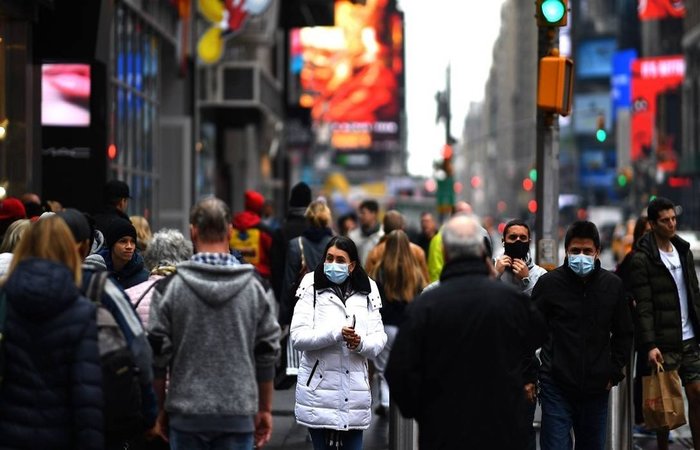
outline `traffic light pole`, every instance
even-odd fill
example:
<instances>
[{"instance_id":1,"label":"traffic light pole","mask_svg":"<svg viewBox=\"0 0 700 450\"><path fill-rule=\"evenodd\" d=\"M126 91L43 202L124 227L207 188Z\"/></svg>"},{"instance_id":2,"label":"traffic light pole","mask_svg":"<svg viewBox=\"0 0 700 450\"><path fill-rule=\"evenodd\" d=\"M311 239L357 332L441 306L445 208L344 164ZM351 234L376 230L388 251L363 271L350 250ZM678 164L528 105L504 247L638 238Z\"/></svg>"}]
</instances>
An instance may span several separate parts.
<instances>
[{"instance_id":1,"label":"traffic light pole","mask_svg":"<svg viewBox=\"0 0 700 450\"><path fill-rule=\"evenodd\" d=\"M537 205L535 231L537 241L536 252L536 258L537 264L546 269L550 270L558 266L558 221L559 209L558 205L559 189L559 136L558 115L538 109L536 125L537 136L536 143L536 167L537 171L536 196ZM558 48L558 28L539 28L538 29L538 61L549 54L551 48Z\"/></svg>"}]
</instances>

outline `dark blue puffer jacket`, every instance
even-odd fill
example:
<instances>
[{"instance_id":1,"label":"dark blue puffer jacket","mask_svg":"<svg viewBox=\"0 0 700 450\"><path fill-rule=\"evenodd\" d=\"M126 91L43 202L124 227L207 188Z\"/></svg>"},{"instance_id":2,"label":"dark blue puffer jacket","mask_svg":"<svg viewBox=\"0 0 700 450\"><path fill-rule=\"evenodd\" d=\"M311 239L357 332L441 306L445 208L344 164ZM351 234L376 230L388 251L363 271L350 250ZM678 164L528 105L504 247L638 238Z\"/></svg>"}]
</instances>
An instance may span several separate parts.
<instances>
[{"instance_id":1,"label":"dark blue puffer jacket","mask_svg":"<svg viewBox=\"0 0 700 450\"><path fill-rule=\"evenodd\" d=\"M40 259L28 259L20 263L4 285L7 303L7 313L3 346L5 353L4 378L0 387L0 449L103 449L103 432L101 376L94 305L81 295L68 268L62 264Z\"/></svg>"}]
</instances>

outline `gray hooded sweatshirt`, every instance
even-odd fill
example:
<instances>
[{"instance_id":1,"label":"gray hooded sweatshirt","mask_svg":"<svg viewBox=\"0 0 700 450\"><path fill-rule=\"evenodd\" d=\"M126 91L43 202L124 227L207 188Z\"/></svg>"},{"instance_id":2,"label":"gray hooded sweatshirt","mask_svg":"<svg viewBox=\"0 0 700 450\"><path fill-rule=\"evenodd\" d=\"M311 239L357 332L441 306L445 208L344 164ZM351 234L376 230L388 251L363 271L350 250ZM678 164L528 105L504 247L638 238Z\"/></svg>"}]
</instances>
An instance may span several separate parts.
<instances>
[{"instance_id":1,"label":"gray hooded sweatshirt","mask_svg":"<svg viewBox=\"0 0 700 450\"><path fill-rule=\"evenodd\" d=\"M149 339L154 349L154 369L161 378L169 368L169 384L165 407L170 417L170 426L179 430L193 432L254 432L254 418L258 410L258 381L273 380L275 363L279 352L280 329L273 312L274 298L271 289L264 287L252 265L220 266L187 261L178 265L174 275L159 281L154 290L150 308L149 327Z\"/></svg>"}]
</instances>

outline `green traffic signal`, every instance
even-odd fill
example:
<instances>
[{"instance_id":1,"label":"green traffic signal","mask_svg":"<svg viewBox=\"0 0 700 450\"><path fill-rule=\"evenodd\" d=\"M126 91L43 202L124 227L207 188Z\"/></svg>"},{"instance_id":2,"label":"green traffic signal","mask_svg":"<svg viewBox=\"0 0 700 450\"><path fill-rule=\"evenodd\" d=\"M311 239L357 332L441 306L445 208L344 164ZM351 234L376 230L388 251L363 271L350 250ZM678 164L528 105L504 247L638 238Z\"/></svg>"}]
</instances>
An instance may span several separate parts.
<instances>
[{"instance_id":1,"label":"green traffic signal","mask_svg":"<svg viewBox=\"0 0 700 450\"><path fill-rule=\"evenodd\" d=\"M536 12L537 26L543 28L558 27L562 27L567 25L568 0L536 0L537 11Z\"/></svg>"},{"instance_id":2,"label":"green traffic signal","mask_svg":"<svg viewBox=\"0 0 700 450\"><path fill-rule=\"evenodd\" d=\"M537 180L537 170L535 169L531 169L529 172L529 177L531 181L536 182Z\"/></svg>"},{"instance_id":3,"label":"green traffic signal","mask_svg":"<svg viewBox=\"0 0 700 450\"><path fill-rule=\"evenodd\" d=\"M603 129L598 129L596 132L596 137L597 141L602 143L603 141L604 143L607 138L607 134L605 130Z\"/></svg>"},{"instance_id":4,"label":"green traffic signal","mask_svg":"<svg viewBox=\"0 0 700 450\"><path fill-rule=\"evenodd\" d=\"M544 0L540 6L542 15L546 21L551 24L555 24L562 20L562 19L566 13L566 6L562 0Z\"/></svg>"},{"instance_id":5,"label":"green traffic signal","mask_svg":"<svg viewBox=\"0 0 700 450\"><path fill-rule=\"evenodd\" d=\"M617 182L619 187L624 187L626 186L628 182L627 177L623 174L619 174L617 178Z\"/></svg>"}]
</instances>

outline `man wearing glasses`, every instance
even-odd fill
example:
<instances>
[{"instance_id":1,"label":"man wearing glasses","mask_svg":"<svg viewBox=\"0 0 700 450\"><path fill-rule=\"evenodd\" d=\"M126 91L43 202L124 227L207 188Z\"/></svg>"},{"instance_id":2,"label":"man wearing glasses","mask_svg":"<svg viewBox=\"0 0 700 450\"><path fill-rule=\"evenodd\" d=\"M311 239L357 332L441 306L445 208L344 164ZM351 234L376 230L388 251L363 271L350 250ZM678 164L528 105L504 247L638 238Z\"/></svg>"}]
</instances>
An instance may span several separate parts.
<instances>
[{"instance_id":1,"label":"man wearing glasses","mask_svg":"<svg viewBox=\"0 0 700 450\"><path fill-rule=\"evenodd\" d=\"M629 357L632 345L632 322L622 283L618 276L600 267L600 238L596 225L587 221L577 221L570 226L565 237L566 258L563 265L540 277L532 292L532 299L545 320L547 337L540 353L541 365L539 373L542 420L539 447L543 450L572 449L571 429L573 428L577 449L603 449L605 445L609 390L624 378L623 369Z\"/></svg>"},{"instance_id":2,"label":"man wearing glasses","mask_svg":"<svg viewBox=\"0 0 700 450\"><path fill-rule=\"evenodd\" d=\"M689 425L697 449L700 438L700 352L697 339L699 333L700 295L693 257L689 243L676 235L676 207L669 199L658 197L649 203L647 211L651 232L644 235L638 242L631 264L631 274L632 292L637 303L636 310L638 327L636 341L638 348L648 353L648 363L652 368L662 363L665 370L677 370L685 387L689 408ZM668 448L668 431L657 432L658 448Z\"/></svg>"}]
</instances>

